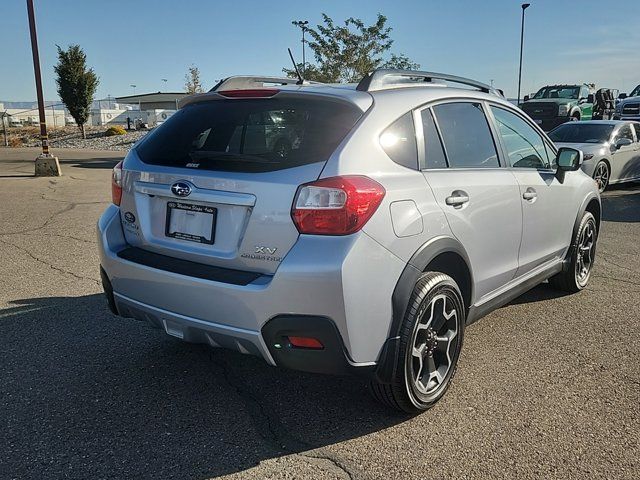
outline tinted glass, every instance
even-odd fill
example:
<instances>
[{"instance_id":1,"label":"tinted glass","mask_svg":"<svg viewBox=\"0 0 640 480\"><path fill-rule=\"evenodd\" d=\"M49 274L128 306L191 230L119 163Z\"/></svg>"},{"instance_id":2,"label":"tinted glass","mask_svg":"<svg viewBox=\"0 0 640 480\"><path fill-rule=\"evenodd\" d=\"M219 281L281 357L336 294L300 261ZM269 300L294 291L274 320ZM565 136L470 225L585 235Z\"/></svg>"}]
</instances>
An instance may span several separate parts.
<instances>
[{"instance_id":1,"label":"tinted glass","mask_svg":"<svg viewBox=\"0 0 640 480\"><path fill-rule=\"evenodd\" d=\"M543 140L540 134L533 129L530 125L518 116L501 108L491 107L497 124L500 135L507 151L510 166L518 168L539 168L537 169L549 168L549 161Z\"/></svg>"},{"instance_id":2,"label":"tinted glass","mask_svg":"<svg viewBox=\"0 0 640 480\"><path fill-rule=\"evenodd\" d=\"M480 104L476 103L449 103L435 106L433 109L439 125L449 164L451 168L490 168L499 166L496 149L487 120Z\"/></svg>"},{"instance_id":3,"label":"tinted glass","mask_svg":"<svg viewBox=\"0 0 640 480\"><path fill-rule=\"evenodd\" d=\"M633 124L632 124L635 130L636 138L637 141L640 142L640 123L635 123Z\"/></svg>"},{"instance_id":4,"label":"tinted glass","mask_svg":"<svg viewBox=\"0 0 640 480\"><path fill-rule=\"evenodd\" d=\"M388 156L395 162L406 167L414 169L418 169L417 150L415 128L412 113L408 112L397 120L383 132L379 139L380 144Z\"/></svg>"},{"instance_id":5,"label":"tinted glass","mask_svg":"<svg viewBox=\"0 0 640 480\"><path fill-rule=\"evenodd\" d=\"M634 90L633 90L629 96L631 97L640 96L640 85L636 86Z\"/></svg>"},{"instance_id":6,"label":"tinted glass","mask_svg":"<svg viewBox=\"0 0 640 480\"><path fill-rule=\"evenodd\" d=\"M633 135L631 129L632 128L628 125L623 125L617 133L614 141L616 141L623 138L627 138L632 141L634 141Z\"/></svg>"},{"instance_id":7,"label":"tinted glass","mask_svg":"<svg viewBox=\"0 0 640 480\"><path fill-rule=\"evenodd\" d=\"M146 137L135 149L142 161L149 164L212 170L253 172L272 171L326 160L363 113L356 107L343 102L314 99L276 98L219 100L192 104L178 111Z\"/></svg>"},{"instance_id":8,"label":"tinted glass","mask_svg":"<svg viewBox=\"0 0 640 480\"><path fill-rule=\"evenodd\" d=\"M578 98L580 87L574 86L551 86L547 87L544 87L535 94L533 98L536 99L557 98L576 99Z\"/></svg>"},{"instance_id":9,"label":"tinted glass","mask_svg":"<svg viewBox=\"0 0 640 480\"><path fill-rule=\"evenodd\" d=\"M441 141L439 137L431 111L428 109L424 109L421 114L422 118L425 152L425 168L430 169L446 168L447 164Z\"/></svg>"},{"instance_id":10,"label":"tinted glass","mask_svg":"<svg viewBox=\"0 0 640 480\"><path fill-rule=\"evenodd\" d=\"M569 122L559 126L549 133L549 137L555 142L580 143L603 143L609 141L615 125L599 124L595 124L576 122Z\"/></svg>"}]
</instances>

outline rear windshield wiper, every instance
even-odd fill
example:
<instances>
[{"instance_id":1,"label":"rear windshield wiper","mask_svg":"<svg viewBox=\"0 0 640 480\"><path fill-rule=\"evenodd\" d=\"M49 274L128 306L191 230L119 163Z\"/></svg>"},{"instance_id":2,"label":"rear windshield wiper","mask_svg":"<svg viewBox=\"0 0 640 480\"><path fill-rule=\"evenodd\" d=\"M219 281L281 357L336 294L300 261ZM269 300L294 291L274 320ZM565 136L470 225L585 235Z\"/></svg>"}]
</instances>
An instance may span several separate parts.
<instances>
[{"instance_id":1,"label":"rear windshield wiper","mask_svg":"<svg viewBox=\"0 0 640 480\"><path fill-rule=\"evenodd\" d=\"M193 160L207 160L231 162L235 161L251 163L276 164L281 162L276 160L272 160L258 156L215 151L194 151L189 153L189 157Z\"/></svg>"}]
</instances>

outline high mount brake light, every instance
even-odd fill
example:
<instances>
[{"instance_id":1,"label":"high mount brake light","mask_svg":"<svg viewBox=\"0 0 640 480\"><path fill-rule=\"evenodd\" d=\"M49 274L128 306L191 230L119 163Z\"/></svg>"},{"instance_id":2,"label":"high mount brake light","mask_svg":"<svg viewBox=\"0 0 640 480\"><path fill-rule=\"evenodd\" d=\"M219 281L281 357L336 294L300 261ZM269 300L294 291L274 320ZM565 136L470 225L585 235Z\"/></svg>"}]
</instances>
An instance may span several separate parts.
<instances>
[{"instance_id":1,"label":"high mount brake light","mask_svg":"<svg viewBox=\"0 0 640 480\"><path fill-rule=\"evenodd\" d=\"M239 89L241 90L231 90L221 91L215 92L222 96L230 98L270 98L279 93L279 89L244 89L246 90Z\"/></svg>"},{"instance_id":2,"label":"high mount brake light","mask_svg":"<svg viewBox=\"0 0 640 480\"><path fill-rule=\"evenodd\" d=\"M111 188L112 186L112 200L113 204L119 206L121 201L122 193L122 166L123 162L121 161L116 164L112 171Z\"/></svg>"},{"instance_id":3,"label":"high mount brake light","mask_svg":"<svg viewBox=\"0 0 640 480\"><path fill-rule=\"evenodd\" d=\"M303 234L328 235L348 235L361 229L376 211L386 193L382 185L365 176L338 176L319 180L299 187L292 209L292 218L299 232Z\"/></svg>"}]
</instances>

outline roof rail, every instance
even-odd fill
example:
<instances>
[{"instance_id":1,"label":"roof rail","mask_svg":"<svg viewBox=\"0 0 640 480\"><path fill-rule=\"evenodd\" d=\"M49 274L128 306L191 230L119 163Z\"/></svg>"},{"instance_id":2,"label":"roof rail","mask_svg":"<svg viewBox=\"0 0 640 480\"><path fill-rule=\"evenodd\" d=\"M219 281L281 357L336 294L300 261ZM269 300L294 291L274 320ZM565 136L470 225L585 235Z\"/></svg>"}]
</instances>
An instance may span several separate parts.
<instances>
[{"instance_id":1,"label":"roof rail","mask_svg":"<svg viewBox=\"0 0 640 480\"><path fill-rule=\"evenodd\" d=\"M313 82L305 81L302 83L296 78L261 76L232 76L221 80L208 92L212 92L226 90L240 90L258 88L262 88L266 86L281 85L303 85L320 84L320 82Z\"/></svg>"},{"instance_id":2,"label":"roof rail","mask_svg":"<svg viewBox=\"0 0 640 480\"><path fill-rule=\"evenodd\" d=\"M474 80L447 74L433 72L393 69L377 69L363 77L356 89L360 91L374 91L403 86L416 85L420 85L420 83L434 83L434 79L473 87L485 93L491 93L502 97L497 90L483 83Z\"/></svg>"}]
</instances>

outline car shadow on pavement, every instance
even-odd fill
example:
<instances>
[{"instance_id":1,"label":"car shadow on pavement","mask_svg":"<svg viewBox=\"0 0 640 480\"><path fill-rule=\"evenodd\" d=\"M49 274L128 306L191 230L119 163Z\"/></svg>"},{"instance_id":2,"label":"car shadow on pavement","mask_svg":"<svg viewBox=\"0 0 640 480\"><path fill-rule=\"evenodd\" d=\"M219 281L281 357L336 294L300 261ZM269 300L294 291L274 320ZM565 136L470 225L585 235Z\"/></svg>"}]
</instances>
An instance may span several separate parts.
<instances>
[{"instance_id":1,"label":"car shadow on pavement","mask_svg":"<svg viewBox=\"0 0 640 480\"><path fill-rule=\"evenodd\" d=\"M95 158L84 160L59 160L60 165L69 165L73 167L81 168L96 169L112 169L118 162L124 158L124 153L122 158L113 157L99 158Z\"/></svg>"},{"instance_id":2,"label":"car shadow on pavement","mask_svg":"<svg viewBox=\"0 0 640 480\"><path fill-rule=\"evenodd\" d=\"M384 429L410 418L385 409L369 397L362 379L313 375L269 367L262 359L178 341L140 321L118 318L108 313L103 295L96 294L80 297L37 298L11 303L11 307L0 311L0 363L4 371L0 400L0 415L4 424L0 432L0 477L11 478L205 478L245 470L265 459L317 449L313 454L332 458L322 447Z\"/></svg>"},{"instance_id":3,"label":"car shadow on pavement","mask_svg":"<svg viewBox=\"0 0 640 480\"><path fill-rule=\"evenodd\" d=\"M510 302L508 305L515 305L531 303L560 298L571 294L569 293L556 289L547 283L542 283L533 288Z\"/></svg>"},{"instance_id":4,"label":"car shadow on pavement","mask_svg":"<svg viewBox=\"0 0 640 480\"><path fill-rule=\"evenodd\" d=\"M601 197L602 205L602 221L617 222L635 223L640 222L640 183L627 183L629 184L616 185L609 187Z\"/></svg>"}]
</instances>

